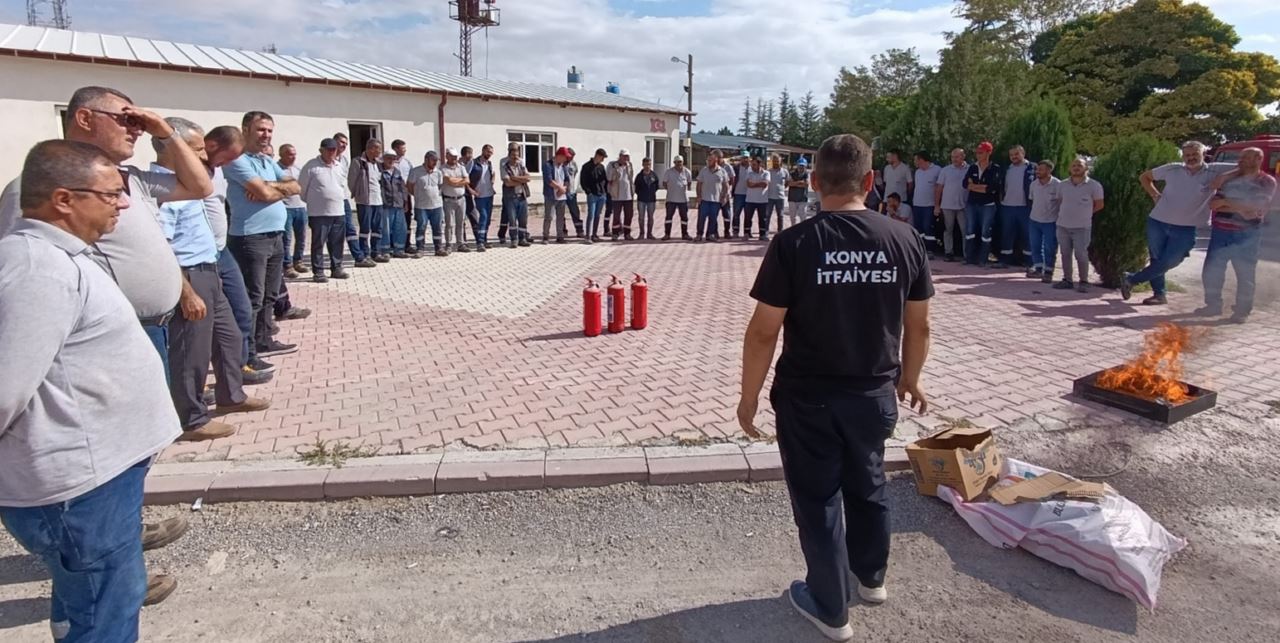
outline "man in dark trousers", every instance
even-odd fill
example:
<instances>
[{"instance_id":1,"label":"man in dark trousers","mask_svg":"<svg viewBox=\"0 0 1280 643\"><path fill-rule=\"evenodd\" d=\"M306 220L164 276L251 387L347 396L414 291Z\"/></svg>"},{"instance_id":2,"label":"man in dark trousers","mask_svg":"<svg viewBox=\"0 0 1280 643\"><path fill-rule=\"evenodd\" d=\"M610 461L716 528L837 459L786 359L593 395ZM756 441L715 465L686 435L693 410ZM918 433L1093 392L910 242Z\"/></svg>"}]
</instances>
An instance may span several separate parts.
<instances>
[{"instance_id":1,"label":"man in dark trousers","mask_svg":"<svg viewBox=\"0 0 1280 643\"><path fill-rule=\"evenodd\" d=\"M760 436L754 425L760 391L772 360L780 328L787 328L770 398L776 414L778 445L808 573L805 581L794 581L788 595L795 609L832 641L852 638L847 608L856 581L858 596L867 602L883 603L890 538L883 460L885 440L893 434L900 399L924 414L928 406L919 384L929 345L928 300L934 293L923 239L911 228L865 208L864 201L873 184L870 148L856 135L828 137L817 153L811 183L822 199L820 214L778 234L766 254L750 295L758 302L744 339L742 396L738 409L739 422L747 436Z\"/></svg>"}]
</instances>

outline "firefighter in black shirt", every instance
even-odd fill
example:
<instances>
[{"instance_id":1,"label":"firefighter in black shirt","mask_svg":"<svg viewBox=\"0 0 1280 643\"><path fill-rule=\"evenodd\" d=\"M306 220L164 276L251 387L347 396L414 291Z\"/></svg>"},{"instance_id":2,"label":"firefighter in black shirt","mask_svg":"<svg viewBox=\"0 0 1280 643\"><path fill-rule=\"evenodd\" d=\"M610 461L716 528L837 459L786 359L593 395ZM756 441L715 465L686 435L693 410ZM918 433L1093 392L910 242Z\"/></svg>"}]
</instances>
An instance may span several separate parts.
<instances>
[{"instance_id":1,"label":"firefighter in black shirt","mask_svg":"<svg viewBox=\"0 0 1280 643\"><path fill-rule=\"evenodd\" d=\"M856 135L840 135L825 140L817 154L810 184L821 197L821 213L778 234L767 252L750 295L758 302L744 339L742 396L738 409L739 424L750 437L760 436L754 425L760 393L774 354L779 330L786 329L770 397L776 416L777 440L808 572L806 580L793 582L789 595L796 610L832 640L852 638L847 606L855 591L866 602L883 603L890 538L883 460L885 440L892 435L902 400L923 414L928 408L919 383L929 346L928 301L933 292L924 241L914 229L865 208L865 198L873 184L870 148Z\"/></svg>"}]
</instances>

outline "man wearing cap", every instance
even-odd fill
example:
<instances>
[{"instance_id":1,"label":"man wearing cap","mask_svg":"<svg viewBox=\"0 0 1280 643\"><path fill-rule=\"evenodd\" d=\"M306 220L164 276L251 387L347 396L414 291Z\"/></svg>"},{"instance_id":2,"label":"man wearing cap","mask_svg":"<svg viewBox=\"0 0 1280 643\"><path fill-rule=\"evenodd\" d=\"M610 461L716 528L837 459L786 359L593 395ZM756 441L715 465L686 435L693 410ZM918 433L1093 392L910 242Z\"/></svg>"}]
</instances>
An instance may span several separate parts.
<instances>
[{"instance_id":1,"label":"man wearing cap","mask_svg":"<svg viewBox=\"0 0 1280 643\"><path fill-rule=\"evenodd\" d=\"M688 214L689 210L688 191L692 184L692 174L684 164L684 158L678 154L673 160L673 166L665 171L662 178L661 185L666 191L666 210L665 227L663 241L670 240L673 218L676 212L680 212L681 224L681 236L683 240L688 241L692 240L688 230Z\"/></svg>"},{"instance_id":2,"label":"man wearing cap","mask_svg":"<svg viewBox=\"0 0 1280 643\"><path fill-rule=\"evenodd\" d=\"M485 252L488 247L488 232L491 220L495 190L494 185L494 171L491 159L494 151L492 145L482 145L481 156L473 160L469 170L467 190L474 199L477 219L474 234L478 252Z\"/></svg>"},{"instance_id":3,"label":"man wearing cap","mask_svg":"<svg viewBox=\"0 0 1280 643\"><path fill-rule=\"evenodd\" d=\"M324 269L324 252L327 247L329 257L330 275L336 279L345 279L349 277L342 267L344 253L343 242L345 231L346 193L346 179L345 172L338 160L338 144L332 137L320 141L319 155L305 164L299 174L300 195L309 212L308 222L311 229L311 265L313 282L324 283L328 281Z\"/></svg>"},{"instance_id":4,"label":"man wearing cap","mask_svg":"<svg viewBox=\"0 0 1280 643\"><path fill-rule=\"evenodd\" d=\"M967 262L976 266L997 267L1001 264L989 262L992 233L996 216L996 202L1003 189L1004 173L1000 166L990 159L994 146L989 142L983 141L975 148L976 162L969 166L964 183L967 193L966 216L966 242L965 254Z\"/></svg>"},{"instance_id":5,"label":"man wearing cap","mask_svg":"<svg viewBox=\"0 0 1280 643\"><path fill-rule=\"evenodd\" d=\"M787 184L788 215L790 220L790 225L794 226L807 217L807 211L809 176L808 162L806 158L800 157L790 171Z\"/></svg>"},{"instance_id":6,"label":"man wearing cap","mask_svg":"<svg viewBox=\"0 0 1280 643\"><path fill-rule=\"evenodd\" d=\"M598 148L591 160L582 166L579 182L586 195L587 207L586 231L588 243L599 242L598 230L601 217L605 215L606 197L608 186L608 173L604 163L608 153L602 148Z\"/></svg>"},{"instance_id":7,"label":"man wearing cap","mask_svg":"<svg viewBox=\"0 0 1280 643\"><path fill-rule=\"evenodd\" d=\"M445 164L440 170L441 178L439 190L443 209L443 226L444 246L447 252L450 248L462 253L471 252L464 238L465 224L465 196L469 181L467 170L459 161L458 149L447 148L445 154ZM432 235L436 234L434 226Z\"/></svg>"},{"instance_id":8,"label":"man wearing cap","mask_svg":"<svg viewBox=\"0 0 1280 643\"><path fill-rule=\"evenodd\" d=\"M508 247L513 249L517 246L526 247L530 246L529 235L527 228L529 185L531 178L521 156L521 144L512 142L508 147L508 155L500 164L500 172L503 183L503 219L508 223Z\"/></svg>"},{"instance_id":9,"label":"man wearing cap","mask_svg":"<svg viewBox=\"0 0 1280 643\"><path fill-rule=\"evenodd\" d=\"M424 164L411 170L407 184L412 195L417 230L416 243L420 257L425 251L425 226L429 223L432 233L432 242L435 256L447 256L448 252L442 235L441 224L444 214L444 203L443 196L444 176L442 171L438 166L438 155L433 149L424 155ZM455 196L460 192L465 192L465 187L451 186L451 191ZM456 168L462 169L461 163L457 163ZM453 151L450 147L445 153Z\"/></svg>"},{"instance_id":10,"label":"man wearing cap","mask_svg":"<svg viewBox=\"0 0 1280 643\"><path fill-rule=\"evenodd\" d=\"M566 148L568 155L568 160L566 164L567 184L567 194L566 203L568 212L574 226L577 238L584 238L584 229L579 207L577 200L579 167L575 159L576 153L572 147Z\"/></svg>"},{"instance_id":11,"label":"man wearing cap","mask_svg":"<svg viewBox=\"0 0 1280 643\"><path fill-rule=\"evenodd\" d=\"M700 171L697 178L698 218L696 230L696 242L713 241L717 238L717 216L731 200L730 178L725 166L721 162L721 153L714 149L708 157L708 163Z\"/></svg>"},{"instance_id":12,"label":"man wearing cap","mask_svg":"<svg viewBox=\"0 0 1280 643\"><path fill-rule=\"evenodd\" d=\"M402 250L408 234L403 212L408 204L408 193L404 178L400 173L398 167L399 160L394 152L387 152L382 155L382 165L379 177L383 203L383 222L380 249L381 261L385 261L392 257L397 258L406 258L407 254Z\"/></svg>"},{"instance_id":13,"label":"man wearing cap","mask_svg":"<svg viewBox=\"0 0 1280 643\"><path fill-rule=\"evenodd\" d=\"M608 185L608 195L612 200L611 213L613 219L612 236L613 240L617 241L621 233L626 240L631 240L631 226L634 215L634 168L630 161L629 152L626 148L619 150L618 159L609 163L607 167ZM605 221L608 227L608 214Z\"/></svg>"},{"instance_id":14,"label":"man wearing cap","mask_svg":"<svg viewBox=\"0 0 1280 643\"><path fill-rule=\"evenodd\" d=\"M542 237L542 244L548 244L553 215L556 223L556 244L565 243L566 227L565 217L567 208L568 188L570 181L567 165L569 154L567 147L559 147L552 158L543 163L542 170L544 209Z\"/></svg>"}]
</instances>

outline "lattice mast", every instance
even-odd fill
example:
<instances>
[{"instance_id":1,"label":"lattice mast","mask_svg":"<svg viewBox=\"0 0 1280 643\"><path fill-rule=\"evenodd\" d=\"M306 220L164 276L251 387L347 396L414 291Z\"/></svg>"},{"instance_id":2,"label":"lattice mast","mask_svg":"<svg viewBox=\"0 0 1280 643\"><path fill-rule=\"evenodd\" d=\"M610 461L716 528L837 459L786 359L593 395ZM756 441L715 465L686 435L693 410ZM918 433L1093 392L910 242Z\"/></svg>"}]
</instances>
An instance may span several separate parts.
<instances>
[{"instance_id":1,"label":"lattice mast","mask_svg":"<svg viewBox=\"0 0 1280 643\"><path fill-rule=\"evenodd\" d=\"M459 22L459 41L457 57L459 61L459 73L464 76L472 76L472 37L477 33L500 25L500 11L496 6L496 0L450 0L450 18Z\"/></svg>"}]
</instances>

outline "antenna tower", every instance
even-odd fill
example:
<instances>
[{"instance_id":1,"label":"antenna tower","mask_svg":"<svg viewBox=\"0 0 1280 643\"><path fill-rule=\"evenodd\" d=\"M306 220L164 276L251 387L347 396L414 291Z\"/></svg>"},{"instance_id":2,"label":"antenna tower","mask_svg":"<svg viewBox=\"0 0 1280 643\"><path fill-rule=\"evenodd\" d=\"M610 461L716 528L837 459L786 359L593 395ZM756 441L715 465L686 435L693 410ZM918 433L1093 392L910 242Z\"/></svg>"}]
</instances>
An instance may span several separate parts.
<instances>
[{"instance_id":1,"label":"antenna tower","mask_svg":"<svg viewBox=\"0 0 1280 643\"><path fill-rule=\"evenodd\" d=\"M460 74L464 76L472 76L472 36L482 30L487 31L489 27L500 26L500 9L496 8L496 0L450 0L450 18L459 22L459 45L457 55Z\"/></svg>"},{"instance_id":2,"label":"antenna tower","mask_svg":"<svg viewBox=\"0 0 1280 643\"><path fill-rule=\"evenodd\" d=\"M27 0L27 24L31 26L50 27L58 29L69 29L71 25L71 20L67 5L67 0ZM47 4L50 16L45 15L44 9Z\"/></svg>"}]
</instances>

